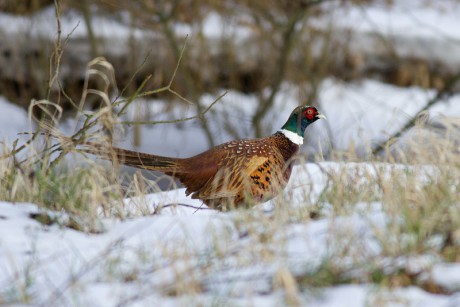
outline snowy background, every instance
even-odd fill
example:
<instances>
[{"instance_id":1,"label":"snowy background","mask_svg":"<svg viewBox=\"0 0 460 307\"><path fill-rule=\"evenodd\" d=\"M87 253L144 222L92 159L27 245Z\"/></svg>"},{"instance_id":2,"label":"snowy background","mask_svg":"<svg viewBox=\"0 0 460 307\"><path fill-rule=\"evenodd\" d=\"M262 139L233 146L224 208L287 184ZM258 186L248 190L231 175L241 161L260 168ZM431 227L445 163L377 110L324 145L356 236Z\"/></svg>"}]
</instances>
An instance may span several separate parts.
<instances>
[{"instance_id":1,"label":"snowy background","mask_svg":"<svg viewBox=\"0 0 460 307\"><path fill-rule=\"evenodd\" d=\"M198 210L182 206L165 208L157 215L142 216L141 212L152 212L157 205L187 204L199 207L201 202L185 197L182 189L149 195L141 199L125 199L128 220L102 219L101 224L102 234L89 234L53 225L44 226L29 216L43 211L35 205L0 202L0 304L25 300L29 305L52 306L282 306L287 302L305 306L460 306L460 263L445 263L436 255L423 253L392 258L383 253L378 237L389 230L392 220L381 202L357 202L351 213L341 216L332 215L331 204L323 204L321 218L301 223L294 216L277 229L271 225L279 213L275 208L280 204L300 209L316 204L326 184L327 172L343 168L353 176L357 176L357 168L371 173L375 165L323 162L297 165L284 195L249 212L220 213L210 210ZM320 121L307 130L305 152L319 156L330 149L347 150L352 144L363 154L369 150L369 145L385 140L422 109L437 92L417 87L404 88L369 79L351 82L328 78L321 83L317 100L328 119L327 123ZM393 6L377 5L343 8L330 16L339 30L355 32L353 46L361 53L376 52L369 49L376 33L384 35L396 44L398 54L409 54L450 65L453 70L460 68L460 5L457 1L415 1L397 1ZM135 149L156 154L184 157L199 153L207 148L207 140L199 124L191 121L176 125L141 126L142 137L148 140ZM207 115L217 144L238 137L253 137L249 121L257 103L257 97L231 90ZM0 141L10 144L18 137L18 133L33 130L26 111L0 96ZM375 286L369 278L371 267L391 271L404 270L418 276L421 285L428 281L443 290L443 294L433 294L418 286L384 288ZM306 292L293 285L299 276L309 276L329 262L344 271L344 276L361 282L307 288ZM299 89L284 82L268 118L267 133L275 132L298 103ZM133 120L138 108L147 108L152 120L174 119L194 115L196 110L179 105L172 107L163 100L150 101L140 100L128 112L125 119ZM218 15L212 14L204 21L205 36L236 35L241 41L250 36L249 29L224 26ZM439 123L445 118L460 118L460 95L456 94L429 109L430 122ZM113 21L100 18L95 28L99 35L114 39L120 50L131 31ZM54 35L54 11L50 8L33 17L34 35ZM0 13L0 29L22 33L22 27L30 27L31 19ZM69 33L82 17L77 14L70 14L63 19L63 33ZM132 129L128 128L120 147L132 148ZM62 123L62 130L70 135L76 124L71 117ZM221 127L226 120L240 123L231 133ZM213 93L199 98L203 105L208 105L217 97ZM59 219L68 219L66 212L47 212ZM384 171L411 166L380 165ZM177 25L177 33L188 33L187 25ZM77 27L73 36L85 35L84 27ZM329 25L330 20L318 19L317 27ZM427 244L436 248L438 239L434 236ZM181 288L194 289L187 295L179 295ZM242 214L253 223L239 224ZM404 238L393 237L394 242L404 245ZM340 257L348 244L345 257ZM309 201L304 203L307 190Z\"/></svg>"},{"instance_id":2,"label":"snowy background","mask_svg":"<svg viewBox=\"0 0 460 307\"><path fill-rule=\"evenodd\" d=\"M355 203L354 213L348 216L331 216L305 223L296 222L296 216L292 216L283 227L274 227L277 216L269 202L249 213L251 223L240 225L241 212L225 213L181 207L165 208L160 215L130 218L124 221L103 220L104 234L92 235L55 226L47 227L29 218L30 214L42 211L32 204L17 204L1 203L2 208L0 228L2 249L1 292L5 301L23 295L30 297L33 303L44 306L58 305L125 306L177 306L203 305L244 306L282 306L292 297L298 304L308 306L365 306L372 304L391 306L456 306L460 304L460 264L442 262L436 255L428 254L409 255L394 258L383 255L379 237L386 232L390 236L390 219L380 203ZM352 284L314 288L300 293L296 287L289 289L289 281L297 276L312 274L326 263L331 263L345 272L350 278L360 276L365 280L370 269L395 270L406 270L414 274L421 274L421 282L429 280L451 294L431 294L415 286L387 289L374 286L370 283ZM324 187L326 180L325 170L333 170L343 166L336 163L322 163L318 165L310 164L296 167L286 193L280 197L288 202L290 207L302 208L306 205L301 196L308 189L313 203ZM200 202L184 197L184 189L147 196L144 200L126 200L126 210L134 213L159 204L180 203L200 206ZM167 294L194 285L199 294L176 296ZM344 166L354 175L357 168L365 172L374 170L374 166L362 164ZM427 244L436 246L440 241L433 237ZM407 244L395 237L395 247ZM55 213L59 219L66 219L65 213ZM380 166L389 170L401 166ZM259 237L269 235L265 241Z\"/></svg>"}]
</instances>

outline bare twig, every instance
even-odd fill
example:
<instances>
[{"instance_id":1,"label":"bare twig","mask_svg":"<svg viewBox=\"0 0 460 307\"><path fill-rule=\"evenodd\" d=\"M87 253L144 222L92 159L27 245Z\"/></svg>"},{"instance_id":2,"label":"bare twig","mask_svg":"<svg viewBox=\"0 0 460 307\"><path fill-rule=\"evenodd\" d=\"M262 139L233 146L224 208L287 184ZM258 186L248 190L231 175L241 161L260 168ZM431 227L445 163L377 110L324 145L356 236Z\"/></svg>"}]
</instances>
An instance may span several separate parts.
<instances>
[{"instance_id":1,"label":"bare twig","mask_svg":"<svg viewBox=\"0 0 460 307\"><path fill-rule=\"evenodd\" d=\"M273 105L275 96L278 93L285 76L288 63L288 59L292 50L295 34L299 31L295 28L305 15L305 10L299 10L294 16L290 18L285 26L286 28L282 36L282 44L277 63L276 69L275 78L270 88L270 95L260 103L252 119L252 121L255 131L255 136L259 137L263 134L261 124L264 118Z\"/></svg>"},{"instance_id":2,"label":"bare twig","mask_svg":"<svg viewBox=\"0 0 460 307\"><path fill-rule=\"evenodd\" d=\"M207 207L203 207L202 205L198 207L193 205L187 204L177 203L179 204L169 204L157 206L152 214L153 215L159 214L160 213L162 209L173 207L181 207L195 209L195 211L194 213L201 210L212 210L218 212L216 209L211 208Z\"/></svg>"},{"instance_id":3,"label":"bare twig","mask_svg":"<svg viewBox=\"0 0 460 307\"><path fill-rule=\"evenodd\" d=\"M55 41L55 45L54 50L50 57L50 66L49 79L46 98L49 100L52 88L52 84L57 80L60 86L59 76L59 72L61 59L65 48L71 36L78 27L79 25L79 21L75 26L66 36L63 43L61 37L62 33L61 24L61 10L60 5L58 0L55 0L55 11L57 23L57 37ZM54 72L52 71L54 67Z\"/></svg>"},{"instance_id":4,"label":"bare twig","mask_svg":"<svg viewBox=\"0 0 460 307\"><path fill-rule=\"evenodd\" d=\"M132 95L129 99L121 101L114 103L114 105L125 103L121 109L118 113L118 115L123 114L127 107L133 102L135 98L143 97L168 91L180 98L180 99L189 103L194 104L188 100L172 89L171 87L174 80L179 67L182 60L188 38L187 34L184 44L182 48L172 76L166 86L153 90L140 93L141 89L145 86L146 82L150 79L151 76L147 77L140 86L137 90L134 95ZM141 124L140 122L136 124Z\"/></svg>"},{"instance_id":5,"label":"bare twig","mask_svg":"<svg viewBox=\"0 0 460 307\"><path fill-rule=\"evenodd\" d=\"M153 50L149 50L143 61L137 68L129 80L124 87L115 98L113 102L118 101L119 98L124 95L124 94L129 86L134 80L135 78L139 73L143 67L144 67L151 55L151 51ZM146 77L142 84L142 88L148 80L145 79L151 79L151 75L150 75ZM135 94L136 97L139 92L140 92L140 89L138 89Z\"/></svg>"},{"instance_id":6,"label":"bare twig","mask_svg":"<svg viewBox=\"0 0 460 307\"><path fill-rule=\"evenodd\" d=\"M218 97L205 109L201 112L193 116L179 119L172 120L154 121L123 121L119 123L121 124L166 124L183 122L196 119L198 118L202 118L209 110L227 94L227 91L226 91Z\"/></svg>"},{"instance_id":7,"label":"bare twig","mask_svg":"<svg viewBox=\"0 0 460 307\"><path fill-rule=\"evenodd\" d=\"M443 90L439 91L433 98L429 100L423 108L419 110L416 115L409 120L402 128L393 134L384 141L375 147L372 152L375 155L380 153L387 148L390 144L394 142L394 140L400 137L415 125L417 121L417 115L421 113L430 109L434 105L448 98L453 94L452 89L460 79L460 72L449 79Z\"/></svg>"}]
</instances>

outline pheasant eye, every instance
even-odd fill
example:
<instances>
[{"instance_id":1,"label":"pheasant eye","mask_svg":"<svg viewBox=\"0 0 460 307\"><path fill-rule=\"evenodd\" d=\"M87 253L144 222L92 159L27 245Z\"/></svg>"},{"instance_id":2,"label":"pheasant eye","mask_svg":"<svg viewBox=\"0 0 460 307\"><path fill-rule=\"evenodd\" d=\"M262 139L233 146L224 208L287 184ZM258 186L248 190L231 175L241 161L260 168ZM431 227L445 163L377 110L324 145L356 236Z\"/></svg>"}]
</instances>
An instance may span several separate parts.
<instances>
[{"instance_id":1,"label":"pheasant eye","mask_svg":"<svg viewBox=\"0 0 460 307\"><path fill-rule=\"evenodd\" d=\"M309 108L304 111L304 115L308 120L312 120L314 118L315 112L313 108Z\"/></svg>"}]
</instances>

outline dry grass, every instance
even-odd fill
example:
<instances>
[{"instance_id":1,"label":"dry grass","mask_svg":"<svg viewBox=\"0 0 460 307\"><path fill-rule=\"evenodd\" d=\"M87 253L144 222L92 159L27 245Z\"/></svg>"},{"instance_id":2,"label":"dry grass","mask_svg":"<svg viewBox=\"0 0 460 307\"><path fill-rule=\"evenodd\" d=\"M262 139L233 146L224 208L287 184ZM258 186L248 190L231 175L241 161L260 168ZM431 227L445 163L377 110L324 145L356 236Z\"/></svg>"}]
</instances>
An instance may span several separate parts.
<instances>
[{"instance_id":1,"label":"dry grass","mask_svg":"<svg viewBox=\"0 0 460 307\"><path fill-rule=\"evenodd\" d=\"M284 293L284 303L292 305L300 304L299 296L313 289L345 283L372 283L384 287L416 285L434 293L447 293L445 289L425 278L423 273L429 273L429 267L415 272L410 269L410 263L414 258L432 255L444 262L460 262L460 162L458 136L458 121L446 121L442 135L426 135L406 142L406 147L397 152L389 152L384 159L375 157L373 161L364 163L341 163L329 168L323 167L324 188L315 198L311 184L295 187L303 191L299 206L293 206L289 194L276 200L276 207L270 214L259 209L222 213L229 225L225 234L209 231L214 243L205 255L199 255L189 246L173 250L166 245L157 250L154 257L148 249L135 251L145 270L135 267L121 270L121 260L108 252L103 256L106 261L105 279L143 283L139 276L147 276L162 268L158 259L166 259L172 266L174 275L173 282L163 287L162 293L171 297L187 295L193 297L212 290L212 272L222 273L230 268L237 271L256 265L267 266L287 260L286 252L292 229L297 226L307 227L315 222L330 221L330 242L331 248L316 267L293 272L288 266L279 266L272 275L263 276L269 286L257 293L280 291ZM101 217L124 218L129 214L125 211L123 200L127 195L141 197L146 191L159 190L155 183L138 176L128 188L123 186L116 160L113 167L106 167L86 157L77 147L89 140L108 143L117 138L122 130L121 117L124 111L136 98L163 92L180 95L171 88L175 73L167 86L153 91L142 91L147 78L131 97L113 99L114 73L112 66L105 59L99 58L90 63L81 101L74 104L83 123L73 135L63 135L59 130L59 111L59 106L47 100L37 102L36 106L43 106L49 116L46 122L35 119L38 128L26 144L2 148L3 154L0 163L0 200L12 202L32 202L44 209L66 213L69 218L62 224L83 231L99 233ZM371 224L379 253L375 253L361 241L359 234L342 224L345 218L357 216L371 222L376 209L384 215L383 224ZM88 95L94 95L102 102L99 111L84 111ZM35 217L44 223L63 222L44 211L46 215ZM125 303L138 300L150 292L150 288L127 299ZM100 91L90 88L90 78L98 78ZM31 299L25 295L15 299L26 304ZM146 209L138 214L152 214ZM200 261L192 262L193 257L199 257Z\"/></svg>"},{"instance_id":2,"label":"dry grass","mask_svg":"<svg viewBox=\"0 0 460 307\"><path fill-rule=\"evenodd\" d=\"M442 138L429 139L431 151L424 150L427 140L422 145L411 145L410 161L393 164L384 161L343 163L323 168L324 188L318 197L312 197L311 185L296 187L303 190L303 199L296 201L302 205L293 206L289 194L278 199L274 211L268 214L258 209L225 213L239 236L236 241L230 230L228 237L218 235L212 248L205 257L197 255L191 247L179 250L164 247L160 255L178 267L173 282L164 286L162 293L170 297L197 296L213 290L207 276L222 269L222 264L232 259L232 269L237 270L263 264L269 267L276 261L284 261L291 229L297 225L306 226L326 220L340 228L331 227L329 241L333 247L313 270L293 271L288 267L280 267L272 277L264 277L269 289L253 291L282 291L286 303L297 305L305 293L328 286L353 283L371 283L387 288L415 285L433 293L446 293L447 290L425 278L423 273L429 274L429 267L413 273L410 267L411 259L431 255L444 262L458 262L460 251L460 193L459 188L460 162L455 141ZM117 167L108 168L76 154L86 165L67 159L78 151L79 135L85 135L85 139L99 137L117 122L116 112L108 109L90 115L86 124L94 127L87 132L65 137L49 125L36 139L49 144L38 151L32 143L22 150L5 152L8 157L0 160L0 199L13 202L33 202L45 209L66 212L70 218L64 224L81 231L100 232L99 222L101 217L122 218L128 215L122 201L128 194L141 197L146 191L157 188L154 183L137 176L129 188L123 188ZM342 227L343 219L355 216L370 220L377 209L385 215L385 223L372 229L380 252L376 254L360 241L359 235L352 228ZM128 282L139 282L140 275L153 274L151 269L143 271L137 267L121 269L116 257L107 265L107 279ZM149 251L139 250L139 258L145 263L154 265L159 259L149 256ZM136 301L149 294L141 292L126 301ZM198 264L190 260L198 256L203 258ZM138 214L152 214L146 209ZM42 223L50 222L41 216ZM234 242L230 249L226 242Z\"/></svg>"}]
</instances>

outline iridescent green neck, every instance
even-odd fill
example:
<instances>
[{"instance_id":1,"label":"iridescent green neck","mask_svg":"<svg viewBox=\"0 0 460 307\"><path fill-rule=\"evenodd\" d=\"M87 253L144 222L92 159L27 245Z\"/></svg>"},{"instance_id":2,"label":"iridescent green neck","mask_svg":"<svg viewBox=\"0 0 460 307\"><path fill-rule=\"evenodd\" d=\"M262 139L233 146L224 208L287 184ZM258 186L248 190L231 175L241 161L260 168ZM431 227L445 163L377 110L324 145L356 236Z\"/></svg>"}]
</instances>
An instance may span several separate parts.
<instances>
[{"instance_id":1,"label":"iridescent green neck","mask_svg":"<svg viewBox=\"0 0 460 307\"><path fill-rule=\"evenodd\" d=\"M299 118L297 113L295 113L291 115L288 120L282 127L283 130L286 130L295 133L300 136L302 137L304 136L304 132L307 125L304 126L306 127L302 127L302 122Z\"/></svg>"},{"instance_id":2,"label":"iridescent green neck","mask_svg":"<svg viewBox=\"0 0 460 307\"><path fill-rule=\"evenodd\" d=\"M306 126L302 128L302 121L299 121L299 117L297 113L293 113L289 118L288 121L284 124L280 130L280 132L286 136L290 141L298 145L303 145L304 133Z\"/></svg>"},{"instance_id":3,"label":"iridescent green neck","mask_svg":"<svg viewBox=\"0 0 460 307\"><path fill-rule=\"evenodd\" d=\"M297 114L293 114L288 120L281 128L282 129L296 133L300 136L303 136L303 131L300 131L300 126L298 121L297 120L297 116L293 116Z\"/></svg>"}]
</instances>

